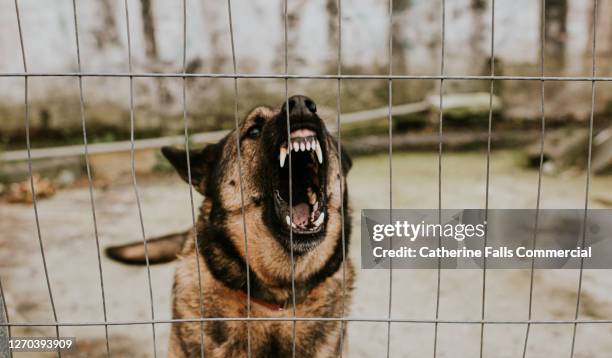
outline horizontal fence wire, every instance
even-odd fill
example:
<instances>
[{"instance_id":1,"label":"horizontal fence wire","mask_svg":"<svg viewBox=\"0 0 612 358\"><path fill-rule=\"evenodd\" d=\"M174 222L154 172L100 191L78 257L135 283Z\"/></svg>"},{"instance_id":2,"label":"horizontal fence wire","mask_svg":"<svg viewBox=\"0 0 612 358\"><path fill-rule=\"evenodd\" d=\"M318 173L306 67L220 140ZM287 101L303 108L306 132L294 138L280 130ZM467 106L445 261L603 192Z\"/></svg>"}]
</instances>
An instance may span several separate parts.
<instances>
[{"instance_id":1,"label":"horizontal fence wire","mask_svg":"<svg viewBox=\"0 0 612 358\"><path fill-rule=\"evenodd\" d=\"M70 326L138 325L166 324L181 323L216 322L254 321L273 322L351 322L378 323L385 323L389 322L396 323L433 324L469 324L524 325L530 324L535 325L547 325L551 324L560 325L587 324L612 324L612 319L597 319L593 320L583 319L551 320L460 320L438 319L384 318L352 317L299 317L215 317L172 319L142 320L126 321L113 321L105 322L101 321L79 322L20 322L0 323L0 326L21 327Z\"/></svg>"},{"instance_id":2,"label":"horizontal fence wire","mask_svg":"<svg viewBox=\"0 0 612 358\"><path fill-rule=\"evenodd\" d=\"M372 74L357 75L339 74L261 74L239 73L156 73L122 72L113 73L97 72L12 72L10 73L0 73L0 77L108 77L131 78L145 78L149 77L156 78L224 78L265 79L322 79L335 80L339 79L348 80L447 80L489 81L491 80L500 81L509 81L513 80L532 81L566 81L575 82L579 81L586 82L607 82L612 81L612 77L608 76L547 76L497 75L493 76L489 75L422 75L396 74L392 75Z\"/></svg>"},{"instance_id":3,"label":"horizontal fence wire","mask_svg":"<svg viewBox=\"0 0 612 358\"><path fill-rule=\"evenodd\" d=\"M234 73L160 73L120 72L113 73L107 72L11 72L9 73L0 73L0 77L109 77L132 78L145 78L149 77L156 78L224 78L265 79L324 79L335 80L339 79L350 80L439 80L466 80L487 81L494 80L498 81L515 80L540 81L560 81L607 82L612 81L612 76L539 76L517 75L424 75L395 74L393 75L373 74L354 75L344 74L270 74Z\"/></svg>"}]
</instances>

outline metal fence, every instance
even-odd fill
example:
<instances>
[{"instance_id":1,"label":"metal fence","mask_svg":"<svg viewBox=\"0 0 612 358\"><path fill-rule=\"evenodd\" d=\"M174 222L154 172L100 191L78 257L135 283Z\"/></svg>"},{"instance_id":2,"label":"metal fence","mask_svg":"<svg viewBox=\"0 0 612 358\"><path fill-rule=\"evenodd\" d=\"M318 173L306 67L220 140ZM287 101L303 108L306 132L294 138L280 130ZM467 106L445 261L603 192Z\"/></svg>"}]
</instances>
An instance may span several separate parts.
<instances>
[{"instance_id":1,"label":"metal fence","mask_svg":"<svg viewBox=\"0 0 612 358\"><path fill-rule=\"evenodd\" d=\"M489 320L485 314L487 276L486 259L482 271L482 283L480 320L450 320L441 318L439 312L440 303L441 269L437 269L437 276L435 312L431 319L415 319L393 318L392 313L393 268L389 269L388 313L386 317L374 318L364 318L351 316L333 317L296 317L294 293L293 317L251 317L250 281L248 275L248 233L245 225L244 232L247 271L247 317L216 317L204 318L203 298L200 294L200 316L186 319L156 319L154 311L155 304L151 284L151 273L146 252L147 235L143 221L139 188L135 169L134 112L134 77L170 77L183 79L182 98L184 129L184 144L189 147L185 81L189 78L233 78L235 126L238 127L239 79L283 79L285 84L285 100L288 105L288 81L294 79L314 79L335 81L337 85L337 130L338 146L341 142L340 97L343 79L388 80L389 168L389 208L393 210L392 173L393 147L391 143L393 115L393 81L426 80L439 80L438 175L438 208L442 210L444 95L445 82L451 80L486 81L490 83L490 108L488 118L488 137L486 157L486 182L485 209L489 208L489 189L492 123L493 119L493 94L496 81L516 80L540 82L541 137L536 210L540 207L546 114L544 102L546 81L579 81L591 83L591 101L586 182L585 181L584 219L586 223L589 201L589 189L591 178L591 158L596 86L598 82L612 81L612 77L597 76L596 59L597 9L598 1L594 0L593 14L592 67L590 76L544 76L545 59L544 48L545 0L541 1L541 21L540 76L496 76L494 67L495 49L495 0L492 0L491 13L490 74L481 76L445 75L445 36L446 0L441 0L441 58L439 75L394 75L392 64L393 49L391 35L388 46L388 75L348 75L342 73L342 0L337 0L338 14L339 45L337 50L337 73L333 75L300 75L290 74L288 65L287 26L288 21L287 0L284 0L284 72L264 75L237 73L231 0L227 0L227 14L231 41L233 73L186 73L186 55L187 21L186 0L182 2L183 15L182 58L183 71L179 73L132 73L132 59L128 1L124 0L127 35L129 73L82 72L81 68L77 0L72 1L74 16L74 39L76 46L77 72L37 73L29 72L19 9L19 1L15 0L15 14L17 19L24 72L1 73L0 77L23 78L25 86L24 97L25 110L24 118L30 185L33 195L33 212L37 230L38 241L53 318L52 322L10 322L4 299L3 313L7 318L7 323L0 322L0 327L7 327L10 335L11 327L54 327L57 337L61 326L101 326L105 328L106 354L111 355L108 331L108 326L150 325L154 347L156 343L156 325L186 322L200 322L201 343L204 347L203 323L210 321L243 321L247 323L261 321L293 321L293 356L295 356L295 326L298 321L323 321L340 322L342 327L348 322L378 322L387 324L387 335L386 357L390 356L391 332L393 323L414 323L434 326L433 357L438 353L438 327L442 324L467 324L480 326L480 356L483 357L483 344L486 325L520 325L526 327L523 346L523 357L527 356L527 348L531 325L573 325L570 357L574 356L576 332L580 325L591 324L612 324L612 319L602 319L592 320L580 319L580 301L583 277L583 258L577 283L577 298L574 319L566 320L532 320L532 310L534 279L533 260L530 275L528 315L527 320ZM103 316L104 321L65 322L58 317L45 256L44 242L40 227L37 199L32 172L32 162L30 132L29 79L34 77L73 77L78 79L80 99L80 114L83 136L82 152L86 164L90 203L96 242ZM110 77L129 78L130 88L130 113L131 135L130 139L132 183L140 221L140 232L145 248L149 291L150 319L139 321L108 321L107 316L105 286L101 261L92 176L90 168L86 116L82 80L88 77ZM393 0L388 0L389 29L393 26ZM193 191L190 186L190 201L195 231L195 221ZM534 234L532 244L535 249L537 239L538 216L536 213ZM238 169L240 174L240 142L237 140L238 154ZM247 336L247 345L251 356L251 332ZM242 174L239 191L243 200ZM293 279L294 259L291 250L292 274ZM345 235L342 231L342 245L345 246ZM291 151L289 151L289 168L291 168ZM188 172L192 172L187 155ZM295 283L292 279L292 289L295 294ZM582 245L586 234L582 231ZM4 296L0 281L0 295ZM293 246L293 234L289 239ZM341 215L344 221L344 206ZM292 179L289 175L290 191ZM200 254L196 244L196 255Z\"/></svg>"}]
</instances>

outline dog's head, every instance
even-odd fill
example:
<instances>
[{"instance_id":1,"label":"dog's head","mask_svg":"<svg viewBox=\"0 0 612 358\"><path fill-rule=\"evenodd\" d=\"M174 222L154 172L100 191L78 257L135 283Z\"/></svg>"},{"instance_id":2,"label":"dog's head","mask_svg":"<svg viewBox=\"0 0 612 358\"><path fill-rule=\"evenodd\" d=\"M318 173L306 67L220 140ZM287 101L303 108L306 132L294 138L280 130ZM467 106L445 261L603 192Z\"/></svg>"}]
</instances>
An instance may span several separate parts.
<instances>
[{"instance_id":1,"label":"dog's head","mask_svg":"<svg viewBox=\"0 0 612 358\"><path fill-rule=\"evenodd\" d=\"M329 133L317 112L316 104L308 97L297 95L290 98L277 109L266 107L257 107L249 113L240 125L219 142L189 153L189 173L186 152L166 147L161 150L186 182L191 180L192 185L205 196L211 207L209 221L214 225L225 228L229 231L229 237L243 238L243 209L246 220L249 247L275 247L265 244L269 240L274 240L287 254L293 246L294 254L301 255L313 251L327 241L337 242L341 234L341 210L343 203L347 205L346 185L344 179L352 164L347 153L339 149L337 142ZM241 240L233 240L235 245L243 249Z\"/></svg>"}]
</instances>

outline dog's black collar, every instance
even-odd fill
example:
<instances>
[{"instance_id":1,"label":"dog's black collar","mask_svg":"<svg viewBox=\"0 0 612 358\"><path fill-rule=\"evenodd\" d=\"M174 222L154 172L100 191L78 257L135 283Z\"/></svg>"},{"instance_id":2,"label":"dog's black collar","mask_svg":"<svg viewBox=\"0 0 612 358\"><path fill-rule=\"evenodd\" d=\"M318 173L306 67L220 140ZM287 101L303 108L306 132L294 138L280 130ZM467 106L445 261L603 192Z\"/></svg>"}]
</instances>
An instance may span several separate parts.
<instances>
[{"instance_id":1,"label":"dog's black collar","mask_svg":"<svg viewBox=\"0 0 612 358\"><path fill-rule=\"evenodd\" d=\"M280 312L285 310L289 308L293 305L293 300L290 298L286 300L280 304L276 302L267 301L258 297L251 295L250 302L266 308L273 311ZM246 302L248 298L247 292L243 290L232 290L238 297ZM301 298L300 300L296 300L296 304L302 302L308 295L312 289L300 294Z\"/></svg>"}]
</instances>

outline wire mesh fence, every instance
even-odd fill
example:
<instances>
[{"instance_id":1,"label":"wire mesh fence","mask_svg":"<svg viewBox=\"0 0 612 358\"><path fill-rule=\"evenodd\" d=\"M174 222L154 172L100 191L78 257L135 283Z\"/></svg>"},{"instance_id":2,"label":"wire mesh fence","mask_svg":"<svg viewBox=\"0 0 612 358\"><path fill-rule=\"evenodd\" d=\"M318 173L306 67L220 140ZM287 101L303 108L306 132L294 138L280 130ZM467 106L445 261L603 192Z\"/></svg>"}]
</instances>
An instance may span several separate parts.
<instances>
[{"instance_id":1,"label":"wire mesh fence","mask_svg":"<svg viewBox=\"0 0 612 358\"><path fill-rule=\"evenodd\" d=\"M156 317L149 259L146 249L148 237L143 218L138 180L136 175L134 82L134 78L176 78L182 80L182 113L185 146L189 152L190 139L187 102L186 80L192 78L224 78L233 80L235 129L239 126L239 105L240 99L238 81L244 79L276 79L284 81L284 93L287 112L287 135L290 136L289 107L289 80L308 79L336 82L337 97L336 102L338 155L341 156L341 92L344 80L388 80L388 138L389 179L388 208L393 210L393 105L393 81L432 80L438 82L439 94L437 185L438 210L443 208L442 188L445 177L443 173L444 101L445 85L449 80L488 81L490 96L487 128L485 210L489 208L491 141L493 119L493 100L495 84L501 81L538 81L540 85L540 152L537 191L535 227L532 246L536 246L544 157L544 141L546 133L545 82L586 82L591 84L591 104L589 120L588 152L584 201L584 219L586 224L589 196L595 99L597 82L612 82L612 77L598 76L596 58L598 16L597 11L598 1L594 1L593 14L592 59L590 76L546 76L544 71L546 58L544 48L545 0L541 0L541 47L539 53L540 74L536 76L519 76L499 75L495 73L495 0L491 4L490 75L447 75L445 69L446 0L441 0L441 57L438 74L426 75L395 74L392 67L393 45L390 37L388 47L388 74L359 75L342 73L342 0L337 0L337 24L340 36L337 51L337 69L335 74L319 75L300 75L291 73L288 57L287 0L284 1L284 54L283 73L263 74L238 73L232 14L232 1L228 0L226 12L231 42L232 73L187 73L187 25L189 18L185 0L182 3L183 24L182 31L182 73L133 72L129 6L128 0L124 1L125 21L128 49L127 60L129 71L124 73L86 72L82 71L77 0L72 0L73 18L73 40L76 45L77 72L31 72L28 68L28 55L25 48L19 1L14 1L23 68L23 72L1 73L0 77L22 78L24 82L23 102L25 107L24 119L30 187L33 194L33 212L41 261L44 268L48 298L54 318L49 322L17 322L9 319L2 285L0 281L0 300L5 321L0 320L0 326L10 330L14 327L54 327L56 335L60 337L60 328L71 326L104 326L106 354L111 355L108 326L150 325L154 355L157 356L156 325L189 322L200 323L200 342L203 356L205 343L204 322L247 322L247 348L251 357L251 336L248 324L254 322L293 321L293 345L292 356L296 357L296 322L315 321L341 322L340 341L344 340L344 325L349 322L386 323L386 357L391 355L391 335L393 324L406 323L429 325L434 326L433 357L438 353L438 326L443 325L465 324L480 326L480 341L479 356L483 356L483 344L487 325L524 325L523 357L527 356L527 348L530 337L530 328L534 325L572 325L570 357L574 356L577 331L581 325L612 324L610 319L581 319L580 303L583 280L582 262L576 288L578 293L573 319L553 320L532 320L534 273L533 260L530 272L528 319L506 320L487 319L486 310L487 276L486 259L482 274L480 319L470 320L443 319L440 315L440 292L444 282L441 268L437 269L435 310L430 320L393 317L393 268L389 269L389 287L386 317L372 318L346 315L343 301L342 317L298 317L295 310L295 260L291 249L291 261L293 309L291 317L251 317L251 294L248 246L249 236L244 215L244 197L242 177L240 141L237 141L237 169L240 174L240 196L242 205L244 245L246 254L247 294L247 317L205 317L199 265L198 259L198 282L200 286L200 316L186 319L160 319ZM103 316L103 321L67 321L58 316L53 288L49 279L50 274L45 255L45 242L39 219L39 208L33 176L31 151L29 81L37 77L69 77L78 79L79 93L79 110L83 137L82 154L85 160L91 215L97 254L99 287ZM93 181L89 158L86 103L83 93L83 79L90 77L129 78L131 176L140 225L140 233L145 249L150 316L149 320L108 320L107 301L101 256ZM193 190L191 184L191 162L187 154L190 202L194 231L196 222ZM289 209L292 217L292 156L289 150ZM389 29L394 25L393 0L389 0L388 7ZM345 237L343 222L342 227L342 246L344 255ZM342 271L345 279L346 261L344 257ZM346 297L346 282L344 282L342 298ZM290 242L293 247L293 234L290 230ZM199 247L195 244L195 253L199 255ZM343 221L346 209L341 207ZM582 232L583 244L586 233Z\"/></svg>"}]
</instances>

